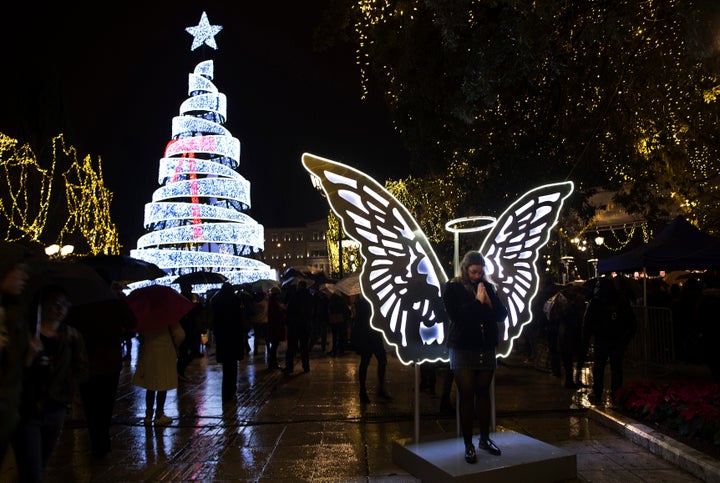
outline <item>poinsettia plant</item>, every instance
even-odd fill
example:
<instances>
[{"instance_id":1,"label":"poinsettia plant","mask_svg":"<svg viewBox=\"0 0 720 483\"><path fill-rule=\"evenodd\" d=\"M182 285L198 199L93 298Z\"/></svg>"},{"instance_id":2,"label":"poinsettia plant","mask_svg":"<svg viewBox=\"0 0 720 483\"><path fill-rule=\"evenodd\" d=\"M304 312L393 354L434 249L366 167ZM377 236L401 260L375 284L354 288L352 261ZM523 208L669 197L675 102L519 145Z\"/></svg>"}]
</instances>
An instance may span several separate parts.
<instances>
[{"instance_id":1,"label":"poinsettia plant","mask_svg":"<svg viewBox=\"0 0 720 483\"><path fill-rule=\"evenodd\" d=\"M636 419L654 423L678 432L680 435L704 440L720 447L720 384L700 381L675 381L668 383L659 383L651 381L633 381L617 390L616 399L624 410Z\"/></svg>"}]
</instances>

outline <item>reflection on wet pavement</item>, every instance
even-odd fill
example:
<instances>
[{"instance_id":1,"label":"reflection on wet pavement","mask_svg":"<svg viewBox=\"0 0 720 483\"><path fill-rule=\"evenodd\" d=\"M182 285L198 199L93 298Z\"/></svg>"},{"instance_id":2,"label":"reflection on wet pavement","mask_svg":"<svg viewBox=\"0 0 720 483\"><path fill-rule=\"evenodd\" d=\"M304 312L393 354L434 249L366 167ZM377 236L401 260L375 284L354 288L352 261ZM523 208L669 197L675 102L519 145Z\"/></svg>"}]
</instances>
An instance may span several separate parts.
<instances>
[{"instance_id":1,"label":"reflection on wet pavement","mask_svg":"<svg viewBox=\"0 0 720 483\"><path fill-rule=\"evenodd\" d=\"M368 390L372 403L360 404L357 377L358 356L352 352L333 359L318 348L311 353L311 372L285 375L280 370L268 370L263 353L253 354L240 363L237 400L230 404L221 402L221 366L215 363L213 348L192 363L178 389L168 392L166 414L174 419L168 427L144 426L144 391L131 383L137 353L126 363L121 378L112 430L112 451L101 460L91 459L81 403L74 404L46 475L46 482L183 481L392 481L413 482L421 481L392 462L391 443L415 436L415 367L402 365L394 356L389 357L387 380L393 399L387 402L374 397L375 360L368 374ZM561 386L559 380L512 357L498 368L495 388L498 427L517 431L578 454L578 481L638 480L639 474L629 461L643 461L643 480L670 475L692 482L694 478L587 418L587 389L570 390ZM439 408L443 370L438 370L437 395L419 393L419 437L439 436L454 437L458 430L453 415L440 415ZM5 459L0 481L14 482L13 462ZM637 456L621 462L617 452Z\"/></svg>"}]
</instances>

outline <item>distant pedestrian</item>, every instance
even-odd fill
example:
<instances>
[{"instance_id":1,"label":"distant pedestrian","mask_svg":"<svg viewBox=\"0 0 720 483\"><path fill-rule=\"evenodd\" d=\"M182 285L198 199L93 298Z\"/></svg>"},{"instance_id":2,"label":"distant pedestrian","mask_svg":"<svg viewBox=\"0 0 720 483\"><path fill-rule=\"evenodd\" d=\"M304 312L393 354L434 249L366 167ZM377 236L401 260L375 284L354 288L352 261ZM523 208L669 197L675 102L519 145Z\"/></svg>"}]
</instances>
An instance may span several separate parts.
<instances>
[{"instance_id":1,"label":"distant pedestrian","mask_svg":"<svg viewBox=\"0 0 720 483\"><path fill-rule=\"evenodd\" d=\"M595 285L594 294L588 305L584 316L582 330L583 345L588 346L591 340L593 345L593 388L588 398L594 404L600 403L603 398L605 368L609 358L611 377L611 397L615 402L616 392L623 384L623 358L625 350L637 330L637 322L630 301L624 293L617 289L612 279L607 277L601 277Z\"/></svg>"},{"instance_id":2,"label":"distant pedestrian","mask_svg":"<svg viewBox=\"0 0 720 483\"><path fill-rule=\"evenodd\" d=\"M176 363L178 349L185 337L184 331L179 322L168 327L149 330L140 333L137 365L133 380L133 384L146 390L145 397L146 407L145 416L143 420L144 425L150 425L163 426L171 423L172 419L165 414L164 409L168 391L178 387L178 377Z\"/></svg>"},{"instance_id":3,"label":"distant pedestrian","mask_svg":"<svg viewBox=\"0 0 720 483\"><path fill-rule=\"evenodd\" d=\"M329 324L329 315L328 310L329 296L325 289L320 289L315 292L313 296L314 301L313 316L313 322L310 349L312 350L315 344L319 343L322 354L326 353L327 348Z\"/></svg>"},{"instance_id":4,"label":"distant pedestrian","mask_svg":"<svg viewBox=\"0 0 720 483\"><path fill-rule=\"evenodd\" d=\"M268 296L263 290L257 290L252 293L252 302L254 306L251 315L251 322L253 333L253 354L257 357L260 344L265 344L267 353L267 338L268 316Z\"/></svg>"},{"instance_id":5,"label":"distant pedestrian","mask_svg":"<svg viewBox=\"0 0 720 483\"><path fill-rule=\"evenodd\" d=\"M557 340L555 344L562 369L565 387L573 389L583 386L581 378L587 350L582 341L582 329L583 319L586 308L586 302L592 292L582 285L568 284L557 293L553 303L548 317L553 325L557 327Z\"/></svg>"},{"instance_id":6,"label":"distant pedestrian","mask_svg":"<svg viewBox=\"0 0 720 483\"><path fill-rule=\"evenodd\" d=\"M238 370L238 362L243 360L246 352L247 337L249 329L249 320L245 319L243 301L236 293L231 283L225 282L217 293L210 300L215 338L216 352L216 361L222 365L222 374L221 396L224 403L236 401Z\"/></svg>"},{"instance_id":7,"label":"distant pedestrian","mask_svg":"<svg viewBox=\"0 0 720 483\"><path fill-rule=\"evenodd\" d=\"M299 281L295 291L290 297L287 304L286 318L287 332L287 346L284 371L286 373L292 373L294 368L296 354L299 348L302 367L305 373L310 372L309 357L310 336L312 329L313 303L313 299L308 289L305 281Z\"/></svg>"},{"instance_id":8,"label":"distant pedestrian","mask_svg":"<svg viewBox=\"0 0 720 483\"><path fill-rule=\"evenodd\" d=\"M278 358L277 354L279 344L286 339L286 327L285 318L286 308L283 302L280 288L276 287L272 287L268 299L268 321L266 345L268 354L267 361L269 369L279 369Z\"/></svg>"},{"instance_id":9,"label":"distant pedestrian","mask_svg":"<svg viewBox=\"0 0 720 483\"><path fill-rule=\"evenodd\" d=\"M328 304L328 310L329 316L328 320L332 334L332 347L329 355L336 356L344 355L347 338L347 326L351 316L351 312L346 298L343 294L335 292L330 296Z\"/></svg>"},{"instance_id":10,"label":"distant pedestrian","mask_svg":"<svg viewBox=\"0 0 720 483\"><path fill-rule=\"evenodd\" d=\"M185 282L180 284L180 293L195 304L195 307L191 310L180 320L180 324L185 334L185 336L178 348L176 366L178 375L180 380L185 380L185 370L194 359L200 357L201 335L204 329L202 326L205 308L202 301L198 295L193 293L191 284Z\"/></svg>"},{"instance_id":11,"label":"distant pedestrian","mask_svg":"<svg viewBox=\"0 0 720 483\"><path fill-rule=\"evenodd\" d=\"M361 403L370 403L370 399L367 393L366 382L369 365L373 356L377 362L377 381L376 394L381 398L387 400L393 399L386 386L387 355L382 335L379 331L372 328L370 323L372 314L370 305L362 295L357 295L355 301L355 313L352 331L352 343L355 350L360 356L360 363L358 371L359 383L359 396Z\"/></svg>"}]
</instances>

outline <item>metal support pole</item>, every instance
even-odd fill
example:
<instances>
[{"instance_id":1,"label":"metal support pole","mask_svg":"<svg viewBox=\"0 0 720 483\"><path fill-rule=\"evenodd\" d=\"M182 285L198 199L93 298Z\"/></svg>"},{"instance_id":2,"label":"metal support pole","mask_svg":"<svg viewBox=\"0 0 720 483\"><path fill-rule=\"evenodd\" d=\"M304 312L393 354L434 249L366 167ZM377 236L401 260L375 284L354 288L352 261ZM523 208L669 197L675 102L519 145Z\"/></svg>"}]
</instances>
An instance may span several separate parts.
<instances>
[{"instance_id":1,"label":"metal support pole","mask_svg":"<svg viewBox=\"0 0 720 483\"><path fill-rule=\"evenodd\" d=\"M454 253L453 264L454 276L458 276L459 258L459 232L455 230L454 235Z\"/></svg>"},{"instance_id":2,"label":"metal support pole","mask_svg":"<svg viewBox=\"0 0 720 483\"><path fill-rule=\"evenodd\" d=\"M414 370L415 375L414 396L415 403L414 424L414 430L415 434L414 441L417 445L420 443L420 380L420 366L416 361L414 364L415 372Z\"/></svg>"}]
</instances>

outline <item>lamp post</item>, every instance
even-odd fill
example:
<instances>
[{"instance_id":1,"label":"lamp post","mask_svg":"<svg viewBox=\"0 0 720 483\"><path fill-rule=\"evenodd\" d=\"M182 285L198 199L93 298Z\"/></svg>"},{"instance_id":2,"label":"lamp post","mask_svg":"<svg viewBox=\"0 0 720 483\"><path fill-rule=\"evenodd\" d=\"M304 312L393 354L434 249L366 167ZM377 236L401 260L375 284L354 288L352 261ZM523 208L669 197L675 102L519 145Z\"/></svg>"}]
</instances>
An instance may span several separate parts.
<instances>
[{"instance_id":1,"label":"lamp post","mask_svg":"<svg viewBox=\"0 0 720 483\"><path fill-rule=\"evenodd\" d=\"M51 258L63 258L70 255L74 252L74 245L65 245L61 246L58 244L53 244L46 247L45 250L46 255Z\"/></svg>"},{"instance_id":2,"label":"lamp post","mask_svg":"<svg viewBox=\"0 0 720 483\"><path fill-rule=\"evenodd\" d=\"M574 257L572 256L562 256L561 258L561 262L563 266L563 272L562 276L563 280L562 281L563 285L567 284L569 281L569 272L570 264L574 261Z\"/></svg>"}]
</instances>

